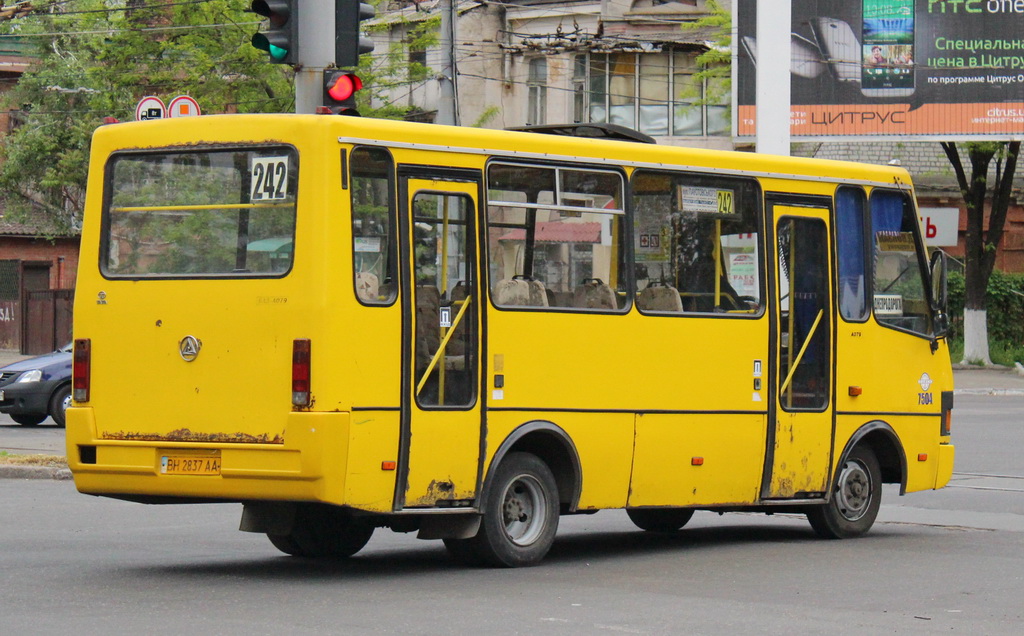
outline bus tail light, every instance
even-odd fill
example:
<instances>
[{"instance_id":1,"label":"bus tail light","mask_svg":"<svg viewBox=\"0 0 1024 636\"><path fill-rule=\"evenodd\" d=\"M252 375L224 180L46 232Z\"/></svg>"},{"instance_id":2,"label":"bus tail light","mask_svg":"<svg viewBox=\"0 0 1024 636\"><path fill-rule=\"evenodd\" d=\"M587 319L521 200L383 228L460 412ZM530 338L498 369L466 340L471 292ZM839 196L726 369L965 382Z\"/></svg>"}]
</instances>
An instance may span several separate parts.
<instances>
[{"instance_id":1,"label":"bus tail light","mask_svg":"<svg viewBox=\"0 0 1024 636\"><path fill-rule=\"evenodd\" d=\"M75 402L87 402L89 399L91 379L90 369L91 365L91 339L75 339L73 349L73 363L72 376L73 398Z\"/></svg>"},{"instance_id":2,"label":"bus tail light","mask_svg":"<svg viewBox=\"0 0 1024 636\"><path fill-rule=\"evenodd\" d=\"M311 341L307 339L294 339L293 344L292 371L292 404L297 407L310 407L311 351Z\"/></svg>"}]
</instances>

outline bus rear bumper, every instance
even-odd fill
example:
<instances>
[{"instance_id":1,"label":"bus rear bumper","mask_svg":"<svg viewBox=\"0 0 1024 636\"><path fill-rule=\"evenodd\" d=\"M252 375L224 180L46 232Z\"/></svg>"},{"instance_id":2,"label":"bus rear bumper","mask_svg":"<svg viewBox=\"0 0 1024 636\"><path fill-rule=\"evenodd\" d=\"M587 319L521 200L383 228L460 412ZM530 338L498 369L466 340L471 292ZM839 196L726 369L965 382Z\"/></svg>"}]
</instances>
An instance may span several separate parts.
<instances>
[{"instance_id":1,"label":"bus rear bumper","mask_svg":"<svg viewBox=\"0 0 1024 636\"><path fill-rule=\"evenodd\" d=\"M67 410L67 458L77 489L82 493L145 501L163 502L207 500L214 501L276 500L321 502L343 504L348 450L349 413L340 412L320 413L311 412L288 413L282 443L215 443L106 439L98 435L94 409L86 407L74 407ZM208 459L215 458L219 461L209 466L205 474L168 474L166 457Z\"/></svg>"},{"instance_id":2,"label":"bus rear bumper","mask_svg":"<svg viewBox=\"0 0 1024 636\"><path fill-rule=\"evenodd\" d=\"M955 447L952 443L939 444L938 455L938 461L935 488L938 489L946 486L949 482L953 472L955 452Z\"/></svg>"}]
</instances>

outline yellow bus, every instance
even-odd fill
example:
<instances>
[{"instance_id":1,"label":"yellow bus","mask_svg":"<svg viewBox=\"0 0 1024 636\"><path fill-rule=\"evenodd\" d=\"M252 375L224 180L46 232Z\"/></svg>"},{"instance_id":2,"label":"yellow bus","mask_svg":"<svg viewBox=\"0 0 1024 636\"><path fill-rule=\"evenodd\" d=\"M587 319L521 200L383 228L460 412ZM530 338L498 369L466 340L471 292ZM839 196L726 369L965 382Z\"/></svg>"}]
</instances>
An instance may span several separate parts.
<instances>
[{"instance_id":1,"label":"yellow bus","mask_svg":"<svg viewBox=\"0 0 1024 636\"><path fill-rule=\"evenodd\" d=\"M332 116L248 115L187 118L103 126L94 136L76 296L73 406L67 412L68 460L80 492L146 503L242 502L241 530L264 533L284 553L308 557L348 557L363 547L377 527L442 540L456 558L473 563L518 567L541 561L554 539L560 515L619 508L643 531L675 532L699 510L805 513L817 534L835 539L863 534L875 522L883 483L899 484L900 493L944 487L951 475L955 448L949 441L953 381L945 336L944 262L927 258L909 175L901 168L661 146L635 142L613 128L571 127L548 134L485 130Z\"/></svg>"}]
</instances>

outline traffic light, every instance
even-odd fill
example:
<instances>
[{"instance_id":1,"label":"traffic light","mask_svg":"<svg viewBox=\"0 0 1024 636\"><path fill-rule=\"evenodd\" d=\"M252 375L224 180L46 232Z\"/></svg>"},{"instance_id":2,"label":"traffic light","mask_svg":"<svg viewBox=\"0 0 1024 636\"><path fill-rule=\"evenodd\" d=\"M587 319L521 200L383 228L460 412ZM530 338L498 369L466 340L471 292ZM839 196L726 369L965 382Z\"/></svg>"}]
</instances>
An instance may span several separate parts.
<instances>
[{"instance_id":1,"label":"traffic light","mask_svg":"<svg viewBox=\"0 0 1024 636\"><path fill-rule=\"evenodd\" d=\"M362 81L358 76L351 72L335 69L324 70L324 104L335 114L359 116L356 106L356 92L362 88Z\"/></svg>"},{"instance_id":2,"label":"traffic light","mask_svg":"<svg viewBox=\"0 0 1024 636\"><path fill-rule=\"evenodd\" d=\"M368 3L357 0L335 0L336 28L335 62L338 67L354 67L358 65L360 54L372 52L374 48L373 40L362 35L360 28L360 21L374 17L375 13L374 7Z\"/></svg>"},{"instance_id":3,"label":"traffic light","mask_svg":"<svg viewBox=\"0 0 1024 636\"><path fill-rule=\"evenodd\" d=\"M251 4L251 11L268 19L269 27L266 31L253 34L251 41L253 46L268 53L271 63L293 65L298 63L298 43L299 39L298 18L298 8L299 0L253 0Z\"/></svg>"}]
</instances>

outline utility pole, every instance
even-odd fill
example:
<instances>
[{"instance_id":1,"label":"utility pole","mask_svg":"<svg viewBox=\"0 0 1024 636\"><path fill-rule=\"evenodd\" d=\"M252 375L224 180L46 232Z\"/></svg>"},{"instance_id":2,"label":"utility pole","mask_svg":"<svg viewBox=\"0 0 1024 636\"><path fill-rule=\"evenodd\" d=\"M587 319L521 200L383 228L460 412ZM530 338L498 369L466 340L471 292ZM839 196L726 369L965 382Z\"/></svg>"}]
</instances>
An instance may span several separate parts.
<instances>
[{"instance_id":1,"label":"utility pole","mask_svg":"<svg viewBox=\"0 0 1024 636\"><path fill-rule=\"evenodd\" d=\"M335 63L335 0L302 0L302 8L299 14L299 31L302 41L295 77L296 114L313 114L323 101L323 70Z\"/></svg>"},{"instance_id":2,"label":"utility pole","mask_svg":"<svg viewBox=\"0 0 1024 636\"><path fill-rule=\"evenodd\" d=\"M756 69L756 149L758 153L790 155L791 65L791 1L781 2L757 2L756 31L758 62Z\"/></svg>"},{"instance_id":3,"label":"utility pole","mask_svg":"<svg viewBox=\"0 0 1024 636\"><path fill-rule=\"evenodd\" d=\"M459 125L456 103L456 81L454 56L455 8L455 0L441 0L440 4L441 16L441 32L442 68L441 75L439 79L441 96L438 108L436 123L450 125Z\"/></svg>"}]
</instances>

